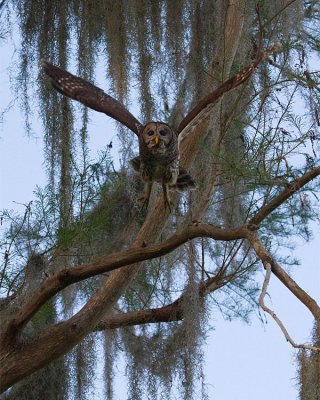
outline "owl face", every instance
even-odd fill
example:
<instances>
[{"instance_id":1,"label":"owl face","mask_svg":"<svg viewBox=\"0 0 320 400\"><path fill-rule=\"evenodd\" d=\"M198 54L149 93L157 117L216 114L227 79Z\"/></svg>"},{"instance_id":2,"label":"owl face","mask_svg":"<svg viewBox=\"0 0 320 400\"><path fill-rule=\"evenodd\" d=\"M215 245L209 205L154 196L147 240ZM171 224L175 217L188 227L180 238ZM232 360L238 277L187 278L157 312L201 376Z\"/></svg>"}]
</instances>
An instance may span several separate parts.
<instances>
[{"instance_id":1,"label":"owl face","mask_svg":"<svg viewBox=\"0 0 320 400\"><path fill-rule=\"evenodd\" d=\"M172 130L167 124L160 122L149 122L144 128L142 134L142 138L144 142L148 149L152 150L153 152L160 153L164 152L172 140L173 134L174 134Z\"/></svg>"}]
</instances>

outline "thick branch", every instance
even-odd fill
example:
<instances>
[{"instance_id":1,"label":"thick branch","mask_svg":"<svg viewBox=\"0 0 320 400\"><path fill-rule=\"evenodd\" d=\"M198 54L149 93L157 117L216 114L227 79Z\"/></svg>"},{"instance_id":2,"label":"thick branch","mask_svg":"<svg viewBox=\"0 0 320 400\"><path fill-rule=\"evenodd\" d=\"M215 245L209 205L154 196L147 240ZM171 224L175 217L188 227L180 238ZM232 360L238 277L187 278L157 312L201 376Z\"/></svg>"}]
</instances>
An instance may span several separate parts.
<instances>
[{"instance_id":1,"label":"thick branch","mask_svg":"<svg viewBox=\"0 0 320 400\"><path fill-rule=\"evenodd\" d=\"M99 331L108 329L112 329L129 326L146 324L151 323L168 322L182 320L183 318L183 310L182 305L183 295L170 304L159 308L155 308L113 315L100 321L98 325L96 326L95 331ZM217 275L200 284L198 289L200 297L203 297L224 286L226 282L222 278L222 276L219 272Z\"/></svg>"},{"instance_id":2,"label":"thick branch","mask_svg":"<svg viewBox=\"0 0 320 400\"><path fill-rule=\"evenodd\" d=\"M181 304L178 300L168 305L163 307L137 311L120 314L113 315L108 318L101 320L97 326L96 325L95 331L99 331L108 329L112 329L129 326L163 322L177 321L183 319Z\"/></svg>"},{"instance_id":3,"label":"thick branch","mask_svg":"<svg viewBox=\"0 0 320 400\"><path fill-rule=\"evenodd\" d=\"M188 226L178 233L173 235L163 242L158 244L148 246L145 242L141 245L132 246L125 250L100 257L88 263L66 269L46 279L40 288L28 302L24 306L18 315L10 324L3 338L4 342L13 342L16 335L22 330L25 325L39 309L42 305L57 293L67 286L96 275L114 270L127 265L162 256L169 253L188 241L197 237L210 237L217 240L234 240L245 237L245 228L223 229L204 224Z\"/></svg>"},{"instance_id":4,"label":"thick branch","mask_svg":"<svg viewBox=\"0 0 320 400\"><path fill-rule=\"evenodd\" d=\"M0 357L0 377L1 375L0 390L5 390L19 380L40 368L59 356L66 353L76 345L86 335L94 330L97 325L106 314L105 310L111 308L116 302L130 281L132 277L140 268L140 264L137 263L133 265L124 267L120 270L114 271L98 290L78 313L68 320L44 329L34 341L23 345L4 349ZM180 319L182 314L180 304L181 298L169 306L155 312L151 310L146 312L142 311L134 315L132 313L122 317L121 323L122 327L124 323L123 318L126 319L127 326L135 317L136 323L139 321L146 323L146 321L153 322L151 318L156 318L159 320L167 321L171 318ZM205 289L215 290L219 285L212 286L213 282L220 277L214 277L207 280L206 283L199 286L199 295L205 295ZM111 320L113 327L117 327L121 321ZM235 238L240 234L241 230L238 230L238 235L234 233ZM244 233L244 229L242 229L242 237Z\"/></svg>"},{"instance_id":5,"label":"thick branch","mask_svg":"<svg viewBox=\"0 0 320 400\"><path fill-rule=\"evenodd\" d=\"M81 310L68 320L50 327L47 327L33 337L33 340L28 339L27 343L20 343L17 345L7 346L3 348L0 354L0 394L14 384L25 377L38 370L60 356L67 353L89 333L90 333L105 314L107 310L111 309L118 300L130 281L130 277L138 271L140 265L136 263L134 267L130 266L124 267L120 273L113 273L91 297Z\"/></svg>"},{"instance_id":6,"label":"thick branch","mask_svg":"<svg viewBox=\"0 0 320 400\"><path fill-rule=\"evenodd\" d=\"M151 213L148 217L132 247L124 251L99 258L89 263L62 272L47 279L34 297L23 308L8 330L4 344L8 344L11 333L17 333L46 301L60 290L70 284L102 272L128 265L113 273L108 280L79 312L69 320L51 328L46 333L34 343L18 351L4 351L4 357L8 363L2 374L4 390L18 380L45 365L52 359L67 352L88 333L92 331L105 313L117 300L139 268L140 264L128 264L160 256L165 254L187 241L195 237L207 236L219 240L234 240L245 237L249 239L258 256L263 260L271 260L272 271L289 289L293 293L308 307L318 321L320 318L320 309L316 302L293 281L278 264L273 261L270 255L263 247L255 234L245 228L231 229L225 230L208 225L194 225L187 227L162 243L145 247L144 238L154 239L151 232L155 233L159 219L163 221L166 215L160 198ZM253 221L257 221L263 218L275 208L274 204L281 204L299 188L319 174L318 168L302 176L290 186L296 190L285 191L263 208L264 212L259 212ZM35 351L39 352L37 363L33 363L28 369L24 367ZM23 364L17 361L24 360ZM165 309L161 312L168 313ZM17 365L21 366L20 371Z\"/></svg>"},{"instance_id":7,"label":"thick branch","mask_svg":"<svg viewBox=\"0 0 320 400\"><path fill-rule=\"evenodd\" d=\"M273 211L277 208L302 187L318 176L320 175L320 165L312 170L306 173L301 177L292 182L292 183L270 202L262 207L258 212L249 222L251 224L258 225Z\"/></svg>"},{"instance_id":8,"label":"thick branch","mask_svg":"<svg viewBox=\"0 0 320 400\"><path fill-rule=\"evenodd\" d=\"M123 265L128 265L114 272L103 286L92 297L83 309L69 320L51 328L40 338L34 343L17 350L8 352L4 348L4 358L7 362L2 375L3 388L4 390L18 380L47 364L51 360L67 352L87 334L91 332L106 312L117 300L132 278L140 267L138 263L129 265L131 263L164 255L192 238L204 236L211 237L218 240L234 240L245 237L249 239L257 254L263 260L271 260L272 271L309 309L316 319L320 320L320 309L316 302L295 283L272 259L270 255L263 247L254 233L244 227L236 229L222 229L207 225L194 225L187 227L162 243L145 247L144 238L148 237L151 241L155 240L154 236L160 222L165 220L166 213L160 198L147 218L132 247L124 251L99 258L89 263L64 271L47 279L37 293L23 308L8 330L3 343L10 345L11 332L17 334L34 314L49 298L68 285L96 274L118 268ZM265 213L259 212L253 221L258 221L257 216L264 217L275 208L274 204L281 204L299 188L319 174L318 168L302 176L290 186L296 189L288 193L287 189L271 202L263 208ZM35 351L38 355L37 362L26 368L25 367ZM168 309L161 312L168 313Z\"/></svg>"}]
</instances>

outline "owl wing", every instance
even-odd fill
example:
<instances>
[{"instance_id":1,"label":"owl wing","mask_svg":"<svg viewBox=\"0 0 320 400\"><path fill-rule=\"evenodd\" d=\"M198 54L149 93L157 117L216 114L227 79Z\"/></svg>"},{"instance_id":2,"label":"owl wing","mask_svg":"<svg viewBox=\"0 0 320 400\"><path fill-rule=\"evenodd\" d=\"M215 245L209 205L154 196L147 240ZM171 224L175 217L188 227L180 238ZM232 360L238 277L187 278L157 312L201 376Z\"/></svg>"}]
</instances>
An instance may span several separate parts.
<instances>
[{"instance_id":1,"label":"owl wing","mask_svg":"<svg viewBox=\"0 0 320 400\"><path fill-rule=\"evenodd\" d=\"M47 75L52 85L56 90L64 95L76 100L96 111L102 112L126 126L137 135L142 124L118 101L104 92L104 91L89 82L53 65L44 59L41 59L42 68Z\"/></svg>"},{"instance_id":2,"label":"owl wing","mask_svg":"<svg viewBox=\"0 0 320 400\"><path fill-rule=\"evenodd\" d=\"M140 156L139 156L129 161L130 163L130 164L135 171L139 173L140 172L140 168L141 162Z\"/></svg>"},{"instance_id":3,"label":"owl wing","mask_svg":"<svg viewBox=\"0 0 320 400\"><path fill-rule=\"evenodd\" d=\"M204 97L183 119L177 129L178 137L178 144L180 145L181 141L193 131L203 120L209 116L211 110L219 99L227 92L237 87L247 80L253 73L259 64L269 55L274 52L279 48L279 44L277 43L268 48L265 52L261 53L259 57L256 60L236 74L211 93Z\"/></svg>"}]
</instances>

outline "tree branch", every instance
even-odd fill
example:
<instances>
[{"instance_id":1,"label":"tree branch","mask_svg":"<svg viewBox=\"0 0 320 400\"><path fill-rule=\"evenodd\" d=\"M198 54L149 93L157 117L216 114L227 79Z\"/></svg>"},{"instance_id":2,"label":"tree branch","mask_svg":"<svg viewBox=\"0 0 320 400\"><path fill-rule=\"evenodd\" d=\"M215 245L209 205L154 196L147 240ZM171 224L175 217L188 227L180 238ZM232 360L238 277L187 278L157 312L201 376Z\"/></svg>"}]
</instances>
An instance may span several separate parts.
<instances>
[{"instance_id":1,"label":"tree branch","mask_svg":"<svg viewBox=\"0 0 320 400\"><path fill-rule=\"evenodd\" d=\"M167 254L188 241L197 237L210 237L217 240L222 240L229 241L244 238L247 230L243 227L231 229L223 229L205 224L195 225L184 227L179 233L173 235L161 243L149 246L145 243L138 245L131 246L125 250L100 257L90 262L66 269L46 279L39 289L22 308L14 320L9 324L8 328L2 338L2 343L13 343L16 337L26 324L39 309L43 304L64 288L72 284L96 275L114 270L131 264L162 256Z\"/></svg>"},{"instance_id":2,"label":"tree branch","mask_svg":"<svg viewBox=\"0 0 320 400\"><path fill-rule=\"evenodd\" d=\"M152 323L166 322L177 321L183 318L181 303L178 299L176 301L168 305L163 307L137 311L120 314L113 315L105 319L101 320L97 326L96 325L95 331L100 331L108 329L114 329L122 327Z\"/></svg>"},{"instance_id":3,"label":"tree branch","mask_svg":"<svg viewBox=\"0 0 320 400\"><path fill-rule=\"evenodd\" d=\"M243 227L232 229L220 229L210 225L203 224L189 226L185 228L179 233L172 236L165 241L159 244L147 246L144 242L138 243L139 239L131 246L127 249L123 251L100 257L88 263L64 270L46 279L39 289L22 308L20 312L15 319L11 321L1 339L3 345L13 343L26 324L40 308L47 301L64 288L72 284L101 273L109 272L116 269L139 262L165 255L172 251L187 241L197 237L210 237L217 240L234 240L246 237L250 240L259 257L264 254L264 256L269 256L265 249L261 254L261 249L257 244L257 237L250 237L249 231ZM317 167L296 180L287 188L268 204L261 208L259 212L250 220L250 224L257 224L304 185L320 174L320 167ZM316 317L320 319L320 311L315 301L311 298L283 271L279 265L274 262L273 264L272 271L310 310ZM161 198L155 207L161 207ZM260 249L260 256L256 248Z\"/></svg>"},{"instance_id":4,"label":"tree branch","mask_svg":"<svg viewBox=\"0 0 320 400\"><path fill-rule=\"evenodd\" d=\"M316 177L320 175L320 166L318 166L294 181L277 196L267 204L261 207L261 209L253 216L249 222L249 224L258 225L273 211L283 203L290 197L295 193L302 187L308 183Z\"/></svg>"},{"instance_id":5,"label":"tree branch","mask_svg":"<svg viewBox=\"0 0 320 400\"><path fill-rule=\"evenodd\" d=\"M116 314L101 320L94 330L99 331L108 329L112 329L129 326L146 324L151 323L168 322L182 320L183 318L183 310L182 305L183 295L170 304L159 308L154 308L125 313L123 314ZM214 277L208 279L204 282L200 283L198 289L200 297L203 297L225 285L225 280L222 284L223 278L223 274L222 275L220 270Z\"/></svg>"},{"instance_id":6,"label":"tree branch","mask_svg":"<svg viewBox=\"0 0 320 400\"><path fill-rule=\"evenodd\" d=\"M45 365L51 360L67 352L87 334L91 332L95 326L118 299L140 267L140 261L161 256L173 250L183 243L196 237L210 237L217 240L234 240L245 237L249 240L261 260L271 260L272 271L299 300L308 307L317 320L320 320L320 309L316 302L293 281L272 258L262 245L254 232L246 227L242 227L234 229L222 229L205 224L188 226L179 233L159 244L147 246L144 241L147 236L150 241L156 240L156 234L163 225L168 212L163 208L163 199L159 198L154 207L148 215L136 239L130 247L124 251L101 257L93 261L61 272L47 279L32 298L25 304L18 315L9 325L2 339L4 357L6 364L2 373L3 391L20 379ZM119 269L112 273L108 279L79 312L69 320L51 327L33 343L14 351L12 346L25 325L42 305L64 287L97 274L115 269ZM262 208L250 222L259 222L301 187L319 174L319 167L298 179L267 205ZM37 361L28 367L19 369L17 365L27 364L35 350L39 355Z\"/></svg>"},{"instance_id":7,"label":"tree branch","mask_svg":"<svg viewBox=\"0 0 320 400\"><path fill-rule=\"evenodd\" d=\"M298 345L292 340L285 327L281 321L273 311L267 307L264 303L264 299L267 289L270 278L272 268L270 263L265 261L264 266L266 270L266 274L261 293L259 299L259 303L263 310L272 316L272 317L276 322L279 326L283 333L287 341L295 348L300 348L317 351L320 351L320 348L312 346L304 345Z\"/></svg>"},{"instance_id":8,"label":"tree branch","mask_svg":"<svg viewBox=\"0 0 320 400\"><path fill-rule=\"evenodd\" d=\"M263 24L261 28L262 30L268 25L278 16L288 7L292 4L298 0L292 0L287 3L281 8L271 17Z\"/></svg>"},{"instance_id":9,"label":"tree branch","mask_svg":"<svg viewBox=\"0 0 320 400\"><path fill-rule=\"evenodd\" d=\"M248 230L247 233L247 238L250 242L257 255L261 260L265 268L267 264L271 264L271 270L284 285L306 306L310 311L313 315L316 320L320 322L320 308L315 300L304 291L275 261L270 254L265 248L260 241L256 233L252 231Z\"/></svg>"}]
</instances>

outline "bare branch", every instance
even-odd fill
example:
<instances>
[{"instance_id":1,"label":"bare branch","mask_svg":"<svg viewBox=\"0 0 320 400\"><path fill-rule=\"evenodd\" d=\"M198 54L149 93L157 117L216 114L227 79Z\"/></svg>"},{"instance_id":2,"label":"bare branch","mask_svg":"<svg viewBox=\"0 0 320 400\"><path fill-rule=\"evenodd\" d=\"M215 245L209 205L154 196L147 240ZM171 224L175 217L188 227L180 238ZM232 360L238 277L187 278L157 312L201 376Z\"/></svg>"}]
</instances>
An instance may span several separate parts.
<instances>
[{"instance_id":1,"label":"bare branch","mask_svg":"<svg viewBox=\"0 0 320 400\"><path fill-rule=\"evenodd\" d=\"M297 0L291 0L280 9L279 9L277 13L276 13L263 24L261 28L262 30L269 24L278 16L287 8Z\"/></svg>"},{"instance_id":2,"label":"bare branch","mask_svg":"<svg viewBox=\"0 0 320 400\"><path fill-rule=\"evenodd\" d=\"M202 224L185 227L180 233L176 234L159 244L147 246L145 242L140 243L136 242L126 250L97 258L91 262L64 270L46 279L38 292L27 302L18 315L10 324L7 331L5 342L9 339L13 340L26 324L43 304L64 288L69 285L101 273L112 271L121 267L157 257L167 254L175 249L187 241L197 237L210 237L217 240L234 240L246 237L250 240L253 246L258 238L250 239L247 234L247 230L243 228L229 229L222 229L214 227L210 225ZM320 174L320 166L300 177L268 204L261 208L259 212L250 220L249 224L255 225L260 223L263 219L304 185ZM306 297L308 295L274 262L273 271L284 284L316 315L318 314L320 320L320 310L313 299ZM147 220L144 225L146 227Z\"/></svg>"},{"instance_id":3,"label":"bare branch","mask_svg":"<svg viewBox=\"0 0 320 400\"><path fill-rule=\"evenodd\" d=\"M109 329L113 329L128 326L139 325L143 324L164 322L177 321L183 318L181 306L181 301L177 300L174 302L166 306L159 308L153 308L145 310L130 312L123 314L119 314L113 315L105 319L101 320L99 324L96 326L95 331L99 331Z\"/></svg>"},{"instance_id":4,"label":"bare branch","mask_svg":"<svg viewBox=\"0 0 320 400\"><path fill-rule=\"evenodd\" d=\"M183 295L172 303L163 307L143 310L113 315L100 321L98 325L96 326L95 331L99 331L107 329L113 329L128 326L139 325L151 323L168 322L183 320L183 310L182 305ZM200 297L204 297L223 286L229 281L229 278L226 282L219 270L216 275L199 284L198 291Z\"/></svg>"},{"instance_id":5,"label":"bare branch","mask_svg":"<svg viewBox=\"0 0 320 400\"><path fill-rule=\"evenodd\" d=\"M320 175L320 166L318 166L294 181L277 196L271 201L267 204L263 206L249 222L249 224L259 225L267 216L284 202L301 188L315 178Z\"/></svg>"},{"instance_id":6,"label":"bare branch","mask_svg":"<svg viewBox=\"0 0 320 400\"><path fill-rule=\"evenodd\" d=\"M247 233L247 237L256 253L263 263L264 267L268 262L271 266L271 269L274 274L310 311L313 315L316 320L320 321L320 308L315 300L310 296L288 275L275 261L270 254L265 248L260 241L256 233L252 231L248 230Z\"/></svg>"},{"instance_id":7,"label":"bare branch","mask_svg":"<svg viewBox=\"0 0 320 400\"><path fill-rule=\"evenodd\" d=\"M266 274L261 293L259 299L259 303L263 310L272 316L272 317L276 322L279 326L283 333L287 341L295 348L300 348L317 351L320 351L320 348L312 346L304 345L297 345L292 339L288 333L285 327L281 321L273 311L267 307L264 303L264 298L267 291L268 284L270 279L271 271L272 268L270 263L265 261L264 266L266 270Z\"/></svg>"}]
</instances>

